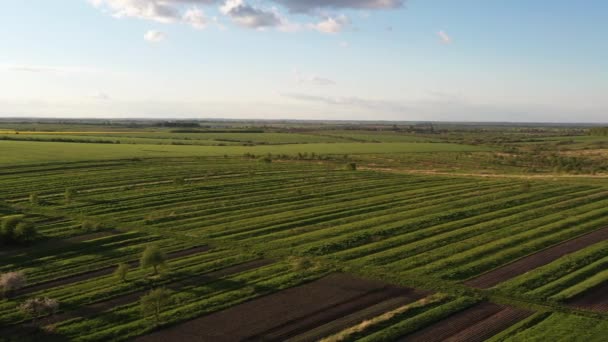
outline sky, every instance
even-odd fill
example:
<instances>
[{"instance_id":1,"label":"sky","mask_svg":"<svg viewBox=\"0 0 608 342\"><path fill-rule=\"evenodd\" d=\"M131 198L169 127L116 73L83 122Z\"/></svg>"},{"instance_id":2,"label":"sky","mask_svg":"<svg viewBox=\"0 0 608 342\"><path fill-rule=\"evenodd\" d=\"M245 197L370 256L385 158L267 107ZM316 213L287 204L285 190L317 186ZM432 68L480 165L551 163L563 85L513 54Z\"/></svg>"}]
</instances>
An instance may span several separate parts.
<instances>
[{"instance_id":1,"label":"sky","mask_svg":"<svg viewBox=\"0 0 608 342\"><path fill-rule=\"evenodd\" d=\"M4 0L0 18L0 117L224 118L241 119L387 120L414 121L608 122L608 0L589 0L277 0Z\"/></svg>"}]
</instances>

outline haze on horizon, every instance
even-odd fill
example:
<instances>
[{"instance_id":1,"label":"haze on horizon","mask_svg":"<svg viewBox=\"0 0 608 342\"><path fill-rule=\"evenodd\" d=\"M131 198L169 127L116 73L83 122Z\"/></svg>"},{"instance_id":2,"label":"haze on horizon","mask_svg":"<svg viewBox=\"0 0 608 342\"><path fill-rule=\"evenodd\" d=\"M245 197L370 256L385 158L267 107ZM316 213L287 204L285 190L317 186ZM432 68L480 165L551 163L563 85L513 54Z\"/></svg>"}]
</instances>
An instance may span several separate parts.
<instances>
[{"instance_id":1,"label":"haze on horizon","mask_svg":"<svg viewBox=\"0 0 608 342\"><path fill-rule=\"evenodd\" d=\"M27 1L7 0L0 15L0 117L223 118L345 120L563 122L608 122L608 46L605 42L608 31L608 2L597 0L582 1L382 0L123 0Z\"/></svg>"}]
</instances>

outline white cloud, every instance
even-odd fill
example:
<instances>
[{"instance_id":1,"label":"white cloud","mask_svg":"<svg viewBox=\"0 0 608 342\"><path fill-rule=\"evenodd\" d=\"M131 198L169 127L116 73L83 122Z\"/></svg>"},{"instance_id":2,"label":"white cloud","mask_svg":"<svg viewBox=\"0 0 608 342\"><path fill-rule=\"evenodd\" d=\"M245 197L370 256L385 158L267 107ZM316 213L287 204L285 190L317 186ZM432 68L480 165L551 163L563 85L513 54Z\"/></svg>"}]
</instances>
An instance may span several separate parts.
<instances>
[{"instance_id":1,"label":"white cloud","mask_svg":"<svg viewBox=\"0 0 608 342\"><path fill-rule=\"evenodd\" d=\"M451 38L445 31L441 30L437 32L437 34L443 44L448 44L452 43L452 39Z\"/></svg>"},{"instance_id":2,"label":"white cloud","mask_svg":"<svg viewBox=\"0 0 608 342\"><path fill-rule=\"evenodd\" d=\"M88 0L92 5L109 13L116 18L123 18L128 17L154 21L162 23L169 23L182 22L191 25L196 28L202 28L206 22L203 13L197 7L186 9L184 5L193 4L207 5L215 3L215 0Z\"/></svg>"},{"instance_id":3,"label":"white cloud","mask_svg":"<svg viewBox=\"0 0 608 342\"><path fill-rule=\"evenodd\" d=\"M204 14L204 12L196 7L189 9L184 13L183 17L183 21L193 27L198 29L202 29L206 27L208 23L208 21Z\"/></svg>"},{"instance_id":4,"label":"white cloud","mask_svg":"<svg viewBox=\"0 0 608 342\"><path fill-rule=\"evenodd\" d=\"M155 30L148 30L144 35L144 39L149 42L153 43L157 43L161 42L166 39L166 34L163 32Z\"/></svg>"},{"instance_id":5,"label":"white cloud","mask_svg":"<svg viewBox=\"0 0 608 342\"><path fill-rule=\"evenodd\" d=\"M249 5L243 0L227 0L220 8L220 12L225 15L230 17L237 24L244 27L258 29L269 27L277 27L282 25L284 21L281 17L276 9L262 9Z\"/></svg>"},{"instance_id":6,"label":"white cloud","mask_svg":"<svg viewBox=\"0 0 608 342\"><path fill-rule=\"evenodd\" d=\"M346 27L350 24L350 20L346 16L342 15L335 17L327 17L320 22L311 25L311 28L320 32L327 33L337 33L342 31Z\"/></svg>"},{"instance_id":7,"label":"white cloud","mask_svg":"<svg viewBox=\"0 0 608 342\"><path fill-rule=\"evenodd\" d=\"M274 0L277 2L287 7L291 12L310 12L317 11L324 8L337 9L342 9L346 8L353 9L367 9L371 10L378 9L392 9L402 7L406 0Z\"/></svg>"},{"instance_id":8,"label":"white cloud","mask_svg":"<svg viewBox=\"0 0 608 342\"><path fill-rule=\"evenodd\" d=\"M314 74L308 75L303 75L299 70L295 69L294 72L297 82L301 84L307 83L308 84L319 85L324 86L331 85L335 85L336 83L335 81L328 78L322 77L319 76Z\"/></svg>"}]
</instances>

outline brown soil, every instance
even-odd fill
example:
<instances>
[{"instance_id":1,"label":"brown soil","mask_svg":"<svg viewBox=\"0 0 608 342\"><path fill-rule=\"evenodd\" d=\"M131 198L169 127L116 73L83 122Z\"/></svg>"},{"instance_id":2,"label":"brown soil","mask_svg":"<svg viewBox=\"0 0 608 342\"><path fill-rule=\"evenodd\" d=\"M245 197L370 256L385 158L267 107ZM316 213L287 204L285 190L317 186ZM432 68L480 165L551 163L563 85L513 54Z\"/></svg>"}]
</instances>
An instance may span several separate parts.
<instances>
[{"instance_id":1,"label":"brown soil","mask_svg":"<svg viewBox=\"0 0 608 342\"><path fill-rule=\"evenodd\" d=\"M568 305L579 309L595 311L602 312L608 312L608 281L607 281L573 298L567 302Z\"/></svg>"},{"instance_id":2,"label":"brown soil","mask_svg":"<svg viewBox=\"0 0 608 342\"><path fill-rule=\"evenodd\" d=\"M608 239L608 227L606 227L559 244L534 254L528 256L506 265L481 275L465 282L465 284L472 287L484 289L492 287L502 282L515 277L536 268L547 264L565 255L582 249L594 244Z\"/></svg>"},{"instance_id":3,"label":"brown soil","mask_svg":"<svg viewBox=\"0 0 608 342\"><path fill-rule=\"evenodd\" d=\"M352 313L396 296L412 296L412 301L422 296L414 290L389 286L380 282L360 279L344 274L334 274L319 280L272 294L205 316L136 339L141 342L184 340L223 341L244 341L249 340L282 341Z\"/></svg>"},{"instance_id":4,"label":"brown soil","mask_svg":"<svg viewBox=\"0 0 608 342\"><path fill-rule=\"evenodd\" d=\"M116 265L105 267L100 269L66 277L45 282L26 287L18 291L17 294L20 295L27 294L55 287L78 282L86 280L111 274L115 271ZM167 259L173 259L196 254L207 251L211 248L208 246L200 246L169 253L167 255ZM132 268L139 267L139 260L134 260L126 263Z\"/></svg>"},{"instance_id":5,"label":"brown soil","mask_svg":"<svg viewBox=\"0 0 608 342\"><path fill-rule=\"evenodd\" d=\"M399 340L411 342L413 341L436 342L444 341L457 342L469 342L484 341L519 321L530 315L531 312L509 307L502 306L488 302L484 302L453 315Z\"/></svg>"},{"instance_id":6,"label":"brown soil","mask_svg":"<svg viewBox=\"0 0 608 342\"><path fill-rule=\"evenodd\" d=\"M364 309L342 317L289 339L286 341L293 342L307 342L318 341L325 337L338 333L346 329L390 311L394 310L405 305L410 304L424 296L421 292L419 295L417 294L406 296L402 296L394 298L390 298L384 301Z\"/></svg>"}]
</instances>

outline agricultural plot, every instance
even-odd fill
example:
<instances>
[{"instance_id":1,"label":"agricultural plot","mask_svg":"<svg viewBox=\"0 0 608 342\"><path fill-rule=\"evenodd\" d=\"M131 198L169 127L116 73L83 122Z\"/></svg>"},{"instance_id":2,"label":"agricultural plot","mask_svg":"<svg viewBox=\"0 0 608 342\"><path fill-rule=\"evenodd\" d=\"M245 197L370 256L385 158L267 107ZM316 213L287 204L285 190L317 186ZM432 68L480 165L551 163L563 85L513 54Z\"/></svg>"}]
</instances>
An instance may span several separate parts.
<instances>
[{"instance_id":1,"label":"agricultural plot","mask_svg":"<svg viewBox=\"0 0 608 342\"><path fill-rule=\"evenodd\" d=\"M3 248L0 252L0 274L21 271L28 281L0 301L0 339L22 341L47 339L89 341L149 341L196 338L214 340L339 341L506 340L542 336L541 330L560 322L589 321L577 314L596 315L599 327L605 322L608 238L608 187L592 182L446 176L384 172L350 164L377 159L380 163L449 159L445 166L463 157L462 168L472 168L490 152L488 147L424 142L406 135L339 131L334 135L321 131L283 139L283 135L260 137L259 146L178 146L155 144L94 144L0 141L3 154L0 158L0 220L15 215L37 227L35 242ZM18 308L29 299L47 297L59 301L57 312L33 316ZM169 298L155 315L142 312L142 297L163 288ZM166 267L146 268L141 255L150 247L161 249ZM333 154L333 158L259 158L266 155L310 153ZM138 137L120 134L120 139L174 139L147 132ZM240 145L252 133L234 133ZM128 268L125 279L119 279L118 265ZM94 132L81 137L100 138ZM556 307L565 314L550 313Z\"/></svg>"},{"instance_id":2,"label":"agricultural plot","mask_svg":"<svg viewBox=\"0 0 608 342\"><path fill-rule=\"evenodd\" d=\"M443 341L461 342L470 341L484 341L488 339L530 315L531 313L524 310L497 305L492 303L484 302L471 307L430 326L401 339L398 341L434 341L438 342Z\"/></svg>"},{"instance_id":3,"label":"agricultural plot","mask_svg":"<svg viewBox=\"0 0 608 342\"><path fill-rule=\"evenodd\" d=\"M251 340L277 341L292 340L302 340L301 334L342 317L384 302L398 300L404 304L422 298L423 294L410 289L391 287L376 281L368 281L341 274L327 276L317 281L289 289L193 320L183 324L139 338L136 341L162 341L189 338L218 341Z\"/></svg>"}]
</instances>

